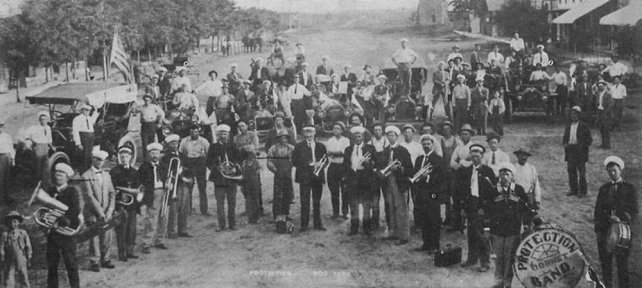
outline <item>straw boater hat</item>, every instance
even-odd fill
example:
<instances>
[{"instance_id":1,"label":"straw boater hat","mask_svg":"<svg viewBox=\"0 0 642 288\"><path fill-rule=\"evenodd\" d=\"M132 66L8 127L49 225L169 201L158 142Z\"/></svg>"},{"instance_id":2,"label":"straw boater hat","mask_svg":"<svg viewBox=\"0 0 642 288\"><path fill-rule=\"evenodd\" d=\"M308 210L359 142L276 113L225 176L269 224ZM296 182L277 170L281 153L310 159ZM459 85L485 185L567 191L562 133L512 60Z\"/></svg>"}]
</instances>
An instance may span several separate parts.
<instances>
[{"instance_id":1,"label":"straw boater hat","mask_svg":"<svg viewBox=\"0 0 642 288\"><path fill-rule=\"evenodd\" d=\"M509 162L503 162L498 165L498 171L500 171L507 170L511 172L511 174L514 174L515 170L515 169L514 165Z\"/></svg>"},{"instance_id":2,"label":"straw boater hat","mask_svg":"<svg viewBox=\"0 0 642 288\"><path fill-rule=\"evenodd\" d=\"M154 151L160 151L164 148L163 147L161 144L157 143L150 143L146 148L149 152Z\"/></svg>"},{"instance_id":3,"label":"straw boater hat","mask_svg":"<svg viewBox=\"0 0 642 288\"><path fill-rule=\"evenodd\" d=\"M92 158L96 158L104 161L109 155L109 153L105 151L97 149L96 149L91 152Z\"/></svg>"},{"instance_id":4,"label":"straw boater hat","mask_svg":"<svg viewBox=\"0 0 642 288\"><path fill-rule=\"evenodd\" d=\"M289 134L287 130L285 129L279 129L277 132L277 138L283 137L286 136L284 137L289 137Z\"/></svg>"},{"instance_id":5,"label":"straw boater hat","mask_svg":"<svg viewBox=\"0 0 642 288\"><path fill-rule=\"evenodd\" d=\"M118 153L127 153L132 154L133 152L132 146L131 148L130 145L126 144L124 144L118 148Z\"/></svg>"},{"instance_id":6,"label":"straw boater hat","mask_svg":"<svg viewBox=\"0 0 642 288\"><path fill-rule=\"evenodd\" d=\"M460 130L460 132L467 131L474 135L475 133L475 129L474 131L470 124L466 124L462 125L462 126Z\"/></svg>"},{"instance_id":7,"label":"straw boater hat","mask_svg":"<svg viewBox=\"0 0 642 288\"><path fill-rule=\"evenodd\" d=\"M176 142L180 141L180 136L176 134L170 134L172 135L168 135L165 139L166 144L167 143Z\"/></svg>"},{"instance_id":8,"label":"straw boater hat","mask_svg":"<svg viewBox=\"0 0 642 288\"><path fill-rule=\"evenodd\" d=\"M486 149L485 148L483 145L476 143L475 143L471 145L469 149L470 152L481 152L479 153L484 154Z\"/></svg>"},{"instance_id":9,"label":"straw boater hat","mask_svg":"<svg viewBox=\"0 0 642 288\"><path fill-rule=\"evenodd\" d=\"M304 126L302 130L304 132L316 132L316 130L315 126L308 124Z\"/></svg>"},{"instance_id":10,"label":"straw boater hat","mask_svg":"<svg viewBox=\"0 0 642 288\"><path fill-rule=\"evenodd\" d=\"M395 133L397 136L401 134L401 132L399 128L391 125L392 126L387 126L385 129L385 133L387 134L391 133Z\"/></svg>"},{"instance_id":11,"label":"straw boater hat","mask_svg":"<svg viewBox=\"0 0 642 288\"><path fill-rule=\"evenodd\" d=\"M221 124L216 127L216 132L219 133L224 132L228 132L228 134L231 130L230 126L229 126L225 124Z\"/></svg>"},{"instance_id":12,"label":"straw boater hat","mask_svg":"<svg viewBox=\"0 0 642 288\"><path fill-rule=\"evenodd\" d=\"M8 222L12 220L12 219L16 219L20 222L23 222L24 218L21 214L16 211L10 211L5 217L5 221Z\"/></svg>"},{"instance_id":13,"label":"straw boater hat","mask_svg":"<svg viewBox=\"0 0 642 288\"><path fill-rule=\"evenodd\" d=\"M403 124L401 131L406 131L404 130L411 129L414 133L416 130L416 129L413 125L409 124L405 124L404 126Z\"/></svg>"},{"instance_id":14,"label":"straw boater hat","mask_svg":"<svg viewBox=\"0 0 642 288\"><path fill-rule=\"evenodd\" d=\"M44 116L48 118L50 118L50 115L48 111L40 111L39 113L38 111L37 118L39 119Z\"/></svg>"},{"instance_id":15,"label":"straw boater hat","mask_svg":"<svg viewBox=\"0 0 642 288\"><path fill-rule=\"evenodd\" d=\"M59 163L54 166L54 168L55 172L59 172L63 173L69 177L73 176L74 174L74 172L72 168L67 164L63 163Z\"/></svg>"},{"instance_id":16,"label":"straw boater hat","mask_svg":"<svg viewBox=\"0 0 642 288\"><path fill-rule=\"evenodd\" d=\"M350 131L351 134L363 134L365 132L365 128L361 126L355 126L351 128Z\"/></svg>"},{"instance_id":17,"label":"straw boater hat","mask_svg":"<svg viewBox=\"0 0 642 288\"><path fill-rule=\"evenodd\" d=\"M341 131L345 131L345 127L346 128L344 123L340 121L336 121L335 124L334 122L332 127L337 126L338 126L343 130Z\"/></svg>"},{"instance_id":18,"label":"straw boater hat","mask_svg":"<svg viewBox=\"0 0 642 288\"><path fill-rule=\"evenodd\" d=\"M427 139L431 140L431 141L433 144L437 142L436 138L432 135L428 134L425 134L421 136L420 142L422 142Z\"/></svg>"}]
</instances>

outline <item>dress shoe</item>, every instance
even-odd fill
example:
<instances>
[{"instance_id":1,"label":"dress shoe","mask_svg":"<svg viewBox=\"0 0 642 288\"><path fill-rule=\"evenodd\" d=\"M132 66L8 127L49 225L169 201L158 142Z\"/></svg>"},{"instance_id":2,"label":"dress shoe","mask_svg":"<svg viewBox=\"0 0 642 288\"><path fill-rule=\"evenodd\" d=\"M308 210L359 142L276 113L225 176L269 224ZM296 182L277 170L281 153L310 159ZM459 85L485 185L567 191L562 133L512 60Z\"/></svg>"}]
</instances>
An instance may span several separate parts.
<instances>
[{"instance_id":1,"label":"dress shoe","mask_svg":"<svg viewBox=\"0 0 642 288\"><path fill-rule=\"evenodd\" d=\"M489 264L483 264L477 271L481 273L482 273L486 272L490 270L490 268Z\"/></svg>"},{"instance_id":2,"label":"dress shoe","mask_svg":"<svg viewBox=\"0 0 642 288\"><path fill-rule=\"evenodd\" d=\"M420 246L422 247L414 248L413 251L421 252L430 250L429 249L427 246Z\"/></svg>"},{"instance_id":3,"label":"dress shoe","mask_svg":"<svg viewBox=\"0 0 642 288\"><path fill-rule=\"evenodd\" d=\"M97 263L91 263L89 269L90 271L95 272L100 272L100 265Z\"/></svg>"},{"instance_id":4,"label":"dress shoe","mask_svg":"<svg viewBox=\"0 0 642 288\"><path fill-rule=\"evenodd\" d=\"M156 244L154 247L158 249L166 250L169 248L163 243L158 243L160 244Z\"/></svg>"},{"instance_id":5,"label":"dress shoe","mask_svg":"<svg viewBox=\"0 0 642 288\"><path fill-rule=\"evenodd\" d=\"M327 230L326 228L322 226L317 226L319 227L315 227L314 229L320 231L327 231Z\"/></svg>"},{"instance_id":6,"label":"dress shoe","mask_svg":"<svg viewBox=\"0 0 642 288\"><path fill-rule=\"evenodd\" d=\"M576 192L570 192L565 195L570 197L571 196L576 196L580 193Z\"/></svg>"},{"instance_id":7,"label":"dress shoe","mask_svg":"<svg viewBox=\"0 0 642 288\"><path fill-rule=\"evenodd\" d=\"M106 261L101 264L102 268L113 269L116 267L110 262L112 261Z\"/></svg>"},{"instance_id":8,"label":"dress shoe","mask_svg":"<svg viewBox=\"0 0 642 288\"><path fill-rule=\"evenodd\" d=\"M467 261L463 263L460 266L460 267L465 268L469 268L476 265L476 263Z\"/></svg>"},{"instance_id":9,"label":"dress shoe","mask_svg":"<svg viewBox=\"0 0 642 288\"><path fill-rule=\"evenodd\" d=\"M186 232L184 233L179 233L178 236L180 237L187 238L191 238L192 236L192 235Z\"/></svg>"},{"instance_id":10,"label":"dress shoe","mask_svg":"<svg viewBox=\"0 0 642 288\"><path fill-rule=\"evenodd\" d=\"M407 244L409 241L410 240L399 240L399 241L395 243L395 245L400 246Z\"/></svg>"},{"instance_id":11,"label":"dress shoe","mask_svg":"<svg viewBox=\"0 0 642 288\"><path fill-rule=\"evenodd\" d=\"M133 254L129 254L128 253L127 258L132 259L137 259L140 257L138 256Z\"/></svg>"},{"instance_id":12,"label":"dress shoe","mask_svg":"<svg viewBox=\"0 0 642 288\"><path fill-rule=\"evenodd\" d=\"M221 232L224 231L225 228L223 227L219 227L218 228L217 227L215 231L217 232Z\"/></svg>"}]
</instances>

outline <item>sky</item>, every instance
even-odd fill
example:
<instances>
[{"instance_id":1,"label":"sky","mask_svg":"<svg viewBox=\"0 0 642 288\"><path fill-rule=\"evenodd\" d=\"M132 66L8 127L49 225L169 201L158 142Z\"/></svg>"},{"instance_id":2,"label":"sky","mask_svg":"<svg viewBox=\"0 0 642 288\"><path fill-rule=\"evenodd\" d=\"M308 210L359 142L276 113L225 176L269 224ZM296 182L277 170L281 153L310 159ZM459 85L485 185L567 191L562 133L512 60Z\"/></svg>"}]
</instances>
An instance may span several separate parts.
<instances>
[{"instance_id":1,"label":"sky","mask_svg":"<svg viewBox=\"0 0 642 288\"><path fill-rule=\"evenodd\" d=\"M416 9L419 0L234 0L238 6L244 8L255 7L273 10L281 12L325 13L349 10L376 10L399 9L408 9L412 10Z\"/></svg>"}]
</instances>

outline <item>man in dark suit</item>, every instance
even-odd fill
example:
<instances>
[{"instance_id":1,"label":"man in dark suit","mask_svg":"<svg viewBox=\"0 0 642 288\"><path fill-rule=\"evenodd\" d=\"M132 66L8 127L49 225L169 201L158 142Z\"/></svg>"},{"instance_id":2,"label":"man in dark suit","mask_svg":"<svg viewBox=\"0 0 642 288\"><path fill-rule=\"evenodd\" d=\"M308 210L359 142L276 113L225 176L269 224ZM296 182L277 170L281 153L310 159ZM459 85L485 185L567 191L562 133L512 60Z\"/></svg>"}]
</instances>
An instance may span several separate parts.
<instances>
[{"instance_id":1,"label":"man in dark suit","mask_svg":"<svg viewBox=\"0 0 642 288\"><path fill-rule=\"evenodd\" d=\"M308 64L309 63L305 62L301 64L301 69L303 69L299 72L298 72L300 84L304 86L311 92L314 87L314 79L311 74L307 71Z\"/></svg>"},{"instance_id":2,"label":"man in dark suit","mask_svg":"<svg viewBox=\"0 0 642 288\"><path fill-rule=\"evenodd\" d=\"M162 219L160 215L159 210L161 209L163 196L165 192L164 187L165 180L167 173L163 166L160 162L161 156L162 145L158 143L151 143L146 148L148 151L148 158L140 166L138 172L139 179L144 188L144 195L141 204L145 206L145 216L143 220L145 224L145 228L143 234L142 253L149 254L151 246L161 249L165 249L169 248L163 242L166 232L167 211Z\"/></svg>"},{"instance_id":3,"label":"man in dark suit","mask_svg":"<svg viewBox=\"0 0 642 288\"><path fill-rule=\"evenodd\" d=\"M483 226L482 216L480 212L484 205L483 201L493 190L492 183L496 183L496 178L493 169L481 163L482 157L485 152L485 148L480 144L475 143L470 146L470 157L473 165L458 168L456 172L456 195L453 199L462 199L460 205L465 208L466 216L468 220L467 238L468 246L468 257L466 262L460 265L465 268L475 266L479 260L482 266L477 270L480 272L487 272L490 268L490 245L488 239L483 235L485 230Z\"/></svg>"},{"instance_id":4,"label":"man in dark suit","mask_svg":"<svg viewBox=\"0 0 642 288\"><path fill-rule=\"evenodd\" d=\"M131 166L132 153L133 149L128 145L123 145L118 150L118 166L111 169L109 173L111 177L112 183L117 192L116 197L116 210L122 209L126 212L125 220L120 226L115 228L118 252L118 259L121 261L126 261L130 258L135 259L139 257L134 254L134 249L136 237L137 214L140 213L140 205L136 195L130 205L122 205L121 203L124 191L119 191L119 187L132 189L136 189L141 185L139 179L137 170Z\"/></svg>"},{"instance_id":5,"label":"man in dark suit","mask_svg":"<svg viewBox=\"0 0 642 288\"><path fill-rule=\"evenodd\" d=\"M439 249L441 219L440 212L441 196L445 191L447 186L446 169L443 158L434 152L436 138L429 134L421 136L421 143L425 154L417 157L414 167L413 175L420 175L413 184L413 203L415 203L415 214L419 217L414 221L421 229L422 233L423 245L415 250L418 251L428 251L429 254L435 254ZM423 170L425 173L416 174L424 167L432 167Z\"/></svg>"},{"instance_id":6,"label":"man in dark suit","mask_svg":"<svg viewBox=\"0 0 642 288\"><path fill-rule=\"evenodd\" d=\"M587 193L587 187L585 163L588 161L589 149L592 143L591 131L586 123L580 121L581 108L575 105L571 110L571 122L566 126L563 138L563 144L565 152L565 160L567 163L567 169L569 177L569 183L571 191L566 196L576 195L583 198Z\"/></svg>"},{"instance_id":7,"label":"man in dark suit","mask_svg":"<svg viewBox=\"0 0 642 288\"><path fill-rule=\"evenodd\" d=\"M270 80L270 72L268 68L264 66L263 65L263 59L258 57L255 61L255 67L253 68L249 78L250 81L252 81L252 91L255 92L257 91L257 87L262 84L266 80Z\"/></svg>"},{"instance_id":8,"label":"man in dark suit","mask_svg":"<svg viewBox=\"0 0 642 288\"><path fill-rule=\"evenodd\" d=\"M371 220L372 207L371 206L373 196L377 187L376 176L374 170L374 156L376 152L374 146L364 143L364 133L366 129L360 126L356 126L350 129L352 136L352 145L345 148L343 165L345 169L344 176L348 184L348 196L350 204L351 222L351 227L349 235L357 235L359 228L359 205L363 206L363 230L365 234L370 235L373 226Z\"/></svg>"},{"instance_id":9,"label":"man in dark suit","mask_svg":"<svg viewBox=\"0 0 642 288\"><path fill-rule=\"evenodd\" d=\"M321 212L320 203L322 194L325 175L323 169L316 176L314 173L315 168L326 155L326 149L323 144L315 140L315 135L316 131L315 126L307 125L303 127L303 133L305 140L296 145L292 155L293 164L296 169L295 176L295 182L299 183L301 207L301 231L306 231L308 228L310 213L310 197L312 197L313 215L313 224L315 230L326 231L321 222Z\"/></svg>"},{"instance_id":10,"label":"man in dark suit","mask_svg":"<svg viewBox=\"0 0 642 288\"><path fill-rule=\"evenodd\" d=\"M594 220L599 256L602 267L602 274L606 287L612 287L613 277L612 269L614 255L617 266L619 287L634 287L629 285L629 280L628 261L630 250L626 249L618 250L618 253L609 253L607 249L607 239L609 236L609 229L612 224L622 222L631 225L639 211L637 191L633 185L624 181L621 176L621 171L624 167L624 162L620 157L614 156L610 156L605 159L604 164L607 172L610 178L608 182L600 187L596 202L594 213Z\"/></svg>"},{"instance_id":11,"label":"man in dark suit","mask_svg":"<svg viewBox=\"0 0 642 288\"><path fill-rule=\"evenodd\" d=\"M340 76L340 81L343 82L348 82L347 99L350 100L353 93L353 90L356 85L357 80L358 82L358 78L355 73L351 72L351 66L349 65L345 65L344 68L344 74ZM341 101L346 101L346 99L341 99Z\"/></svg>"},{"instance_id":12,"label":"man in dark suit","mask_svg":"<svg viewBox=\"0 0 642 288\"><path fill-rule=\"evenodd\" d=\"M474 49L471 55L470 59L470 63L473 71L476 71L480 69L482 64L481 55L479 55L480 50L481 52L481 48L480 44L475 44Z\"/></svg>"},{"instance_id":13,"label":"man in dark suit","mask_svg":"<svg viewBox=\"0 0 642 288\"><path fill-rule=\"evenodd\" d=\"M613 118L613 104L612 98L608 90L606 81L601 80L596 84L597 88L595 92L597 94L595 100L597 112L597 116L595 120L595 124L599 128L601 136L601 145L598 147L605 149L611 149L610 140L610 131L612 130L614 121Z\"/></svg>"},{"instance_id":14,"label":"man in dark suit","mask_svg":"<svg viewBox=\"0 0 642 288\"><path fill-rule=\"evenodd\" d=\"M593 95L592 97L593 92L587 76L581 76L581 82L577 83L575 88L576 94L570 102L572 106L578 105L584 112L589 112L593 105ZM564 117L564 111L559 112L562 116L562 120ZM558 102L563 100L561 98Z\"/></svg>"},{"instance_id":15,"label":"man in dark suit","mask_svg":"<svg viewBox=\"0 0 642 288\"><path fill-rule=\"evenodd\" d=\"M239 151L230 140L229 136L231 129L228 125L222 124L217 126L216 132L218 142L211 145L208 150L206 162L206 166L209 167L211 172L209 178L214 184L214 189L217 206L217 215L219 227L215 230L219 232L224 230L228 226L230 230L236 230L236 214L235 216L237 184L235 181L225 178L222 173L222 163L229 162L233 165L241 163ZM225 212L225 201L228 205L227 222ZM239 167L233 168L238 170Z\"/></svg>"},{"instance_id":16,"label":"man in dark suit","mask_svg":"<svg viewBox=\"0 0 642 288\"><path fill-rule=\"evenodd\" d=\"M172 84L172 80L170 76L168 75L167 74L168 70L164 67L160 67L158 73L159 77L158 81L158 85L161 98L162 97L166 97L170 93Z\"/></svg>"},{"instance_id":17,"label":"man in dark suit","mask_svg":"<svg viewBox=\"0 0 642 288\"><path fill-rule=\"evenodd\" d=\"M390 144L384 150L387 160L387 166L392 164L393 162L398 161L399 165L393 165L388 175L384 175L386 179L387 187L386 193L389 193L391 216L391 229L394 234L384 239L391 240L398 239L397 245L403 245L408 243L409 234L408 195L410 184L409 177L411 177L413 172L413 164L408 150L400 145L397 140L401 132L399 128L391 125L385 128L386 136Z\"/></svg>"},{"instance_id":18,"label":"man in dark suit","mask_svg":"<svg viewBox=\"0 0 642 288\"><path fill-rule=\"evenodd\" d=\"M335 73L334 72L333 68L328 65L329 56L323 56L322 59L323 64L319 65L316 70L316 75L323 75L330 76Z\"/></svg>"}]
</instances>

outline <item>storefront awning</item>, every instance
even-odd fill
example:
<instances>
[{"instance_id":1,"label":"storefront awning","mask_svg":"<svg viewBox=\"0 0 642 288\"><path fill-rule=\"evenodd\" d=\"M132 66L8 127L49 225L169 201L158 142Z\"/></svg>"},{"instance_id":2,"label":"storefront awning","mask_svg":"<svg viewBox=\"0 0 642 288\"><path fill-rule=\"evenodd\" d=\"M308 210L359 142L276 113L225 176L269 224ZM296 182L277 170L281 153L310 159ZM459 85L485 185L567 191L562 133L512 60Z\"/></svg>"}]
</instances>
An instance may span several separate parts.
<instances>
[{"instance_id":1,"label":"storefront awning","mask_svg":"<svg viewBox=\"0 0 642 288\"><path fill-rule=\"evenodd\" d=\"M642 18L642 1L632 1L629 5L613 12L605 16L600 19L599 24L604 25L627 26L635 26L638 21Z\"/></svg>"},{"instance_id":2,"label":"storefront awning","mask_svg":"<svg viewBox=\"0 0 642 288\"><path fill-rule=\"evenodd\" d=\"M552 23L557 24L573 24L576 20L585 15L605 4L610 0L585 0L585 1L572 8L558 17L553 20Z\"/></svg>"}]
</instances>

